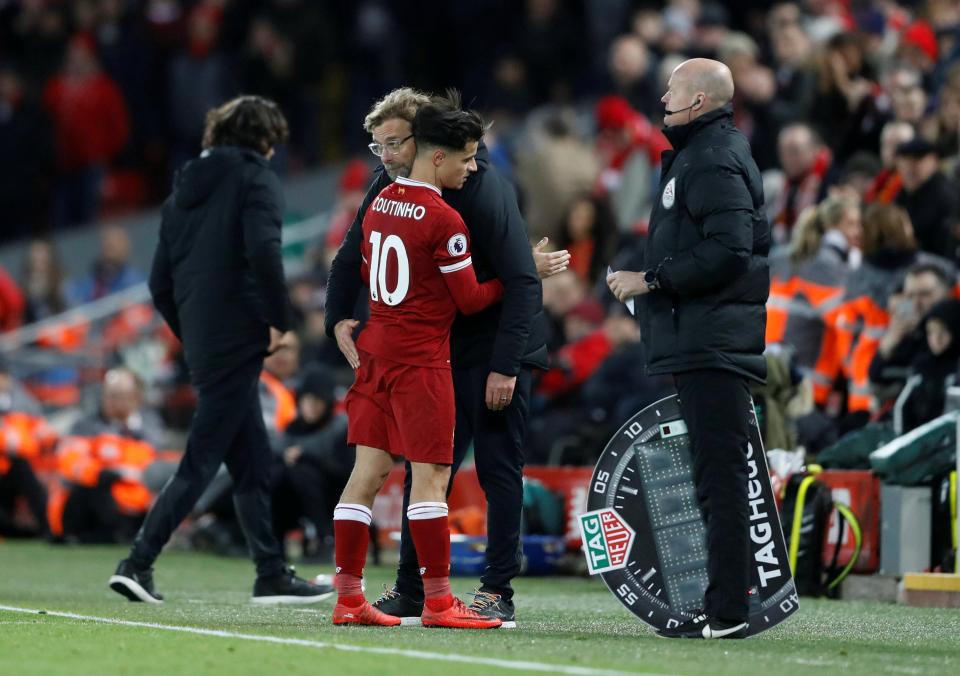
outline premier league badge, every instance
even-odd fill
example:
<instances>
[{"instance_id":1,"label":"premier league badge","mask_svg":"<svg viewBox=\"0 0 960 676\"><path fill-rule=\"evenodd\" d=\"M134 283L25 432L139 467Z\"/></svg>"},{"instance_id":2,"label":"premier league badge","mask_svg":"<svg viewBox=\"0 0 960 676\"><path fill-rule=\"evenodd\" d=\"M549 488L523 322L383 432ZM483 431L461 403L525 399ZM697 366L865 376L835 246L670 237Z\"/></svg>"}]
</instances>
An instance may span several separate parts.
<instances>
[{"instance_id":1,"label":"premier league badge","mask_svg":"<svg viewBox=\"0 0 960 676\"><path fill-rule=\"evenodd\" d=\"M583 546L590 574L599 574L613 594L640 619L658 629L672 627L692 617L701 608L707 583L707 564L704 523L694 488L687 428L680 415L677 395L656 402L633 416L608 443L595 468L588 493L587 512L579 516ZM750 596L748 637L782 622L798 609L798 602L754 410L743 411L750 421L750 438L747 450L751 556L751 587L743 592Z\"/></svg>"}]
</instances>

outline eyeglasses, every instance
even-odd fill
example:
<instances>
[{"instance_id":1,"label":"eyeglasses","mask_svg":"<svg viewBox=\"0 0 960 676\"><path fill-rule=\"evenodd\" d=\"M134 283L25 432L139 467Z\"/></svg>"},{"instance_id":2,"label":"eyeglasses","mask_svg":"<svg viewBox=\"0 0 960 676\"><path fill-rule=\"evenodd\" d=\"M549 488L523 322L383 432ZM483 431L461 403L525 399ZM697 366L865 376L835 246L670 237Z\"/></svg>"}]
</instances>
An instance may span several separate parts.
<instances>
[{"instance_id":1,"label":"eyeglasses","mask_svg":"<svg viewBox=\"0 0 960 676\"><path fill-rule=\"evenodd\" d=\"M400 140L395 139L382 144L374 142L369 144L368 147L373 154L378 157L382 157L385 151L389 150L391 154L396 154L402 145L414 135L411 134Z\"/></svg>"}]
</instances>

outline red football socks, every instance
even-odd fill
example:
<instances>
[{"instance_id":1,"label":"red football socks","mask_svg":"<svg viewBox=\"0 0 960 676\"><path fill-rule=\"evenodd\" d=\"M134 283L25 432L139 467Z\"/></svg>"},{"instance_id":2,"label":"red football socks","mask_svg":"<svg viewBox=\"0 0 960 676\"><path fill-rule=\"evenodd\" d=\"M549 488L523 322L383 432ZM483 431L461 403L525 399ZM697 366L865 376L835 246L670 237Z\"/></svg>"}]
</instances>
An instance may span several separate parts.
<instances>
[{"instance_id":1,"label":"red football socks","mask_svg":"<svg viewBox=\"0 0 960 676\"><path fill-rule=\"evenodd\" d=\"M366 560L369 537L369 525L372 520L372 511L363 505L342 503L337 505L334 512L335 557L336 569L334 585L338 592L338 602L350 607L360 607L365 601L362 589L362 577Z\"/></svg>"},{"instance_id":2,"label":"red football socks","mask_svg":"<svg viewBox=\"0 0 960 676\"><path fill-rule=\"evenodd\" d=\"M450 555L450 540L447 504L438 502L422 502L409 505L407 513L411 533L416 550L424 585L425 602L431 611L438 612L445 610L453 604L453 597L451 593L449 579Z\"/></svg>"}]
</instances>

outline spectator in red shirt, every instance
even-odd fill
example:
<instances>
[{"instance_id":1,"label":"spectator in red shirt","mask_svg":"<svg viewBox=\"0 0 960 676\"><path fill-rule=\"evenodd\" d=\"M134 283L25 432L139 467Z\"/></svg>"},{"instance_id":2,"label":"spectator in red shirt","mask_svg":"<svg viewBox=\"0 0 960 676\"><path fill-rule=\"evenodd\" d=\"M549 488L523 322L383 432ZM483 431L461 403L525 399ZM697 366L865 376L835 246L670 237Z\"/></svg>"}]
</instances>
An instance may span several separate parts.
<instances>
[{"instance_id":1,"label":"spectator in red shirt","mask_svg":"<svg viewBox=\"0 0 960 676\"><path fill-rule=\"evenodd\" d=\"M123 148L129 133L129 119L126 105L117 86L101 71L90 37L81 34L72 41L68 49L63 69L46 86L43 99L53 123L58 168L60 173L55 200L55 223L59 226L87 223L95 219L99 208L100 188L106 166Z\"/></svg>"},{"instance_id":2,"label":"spectator in red shirt","mask_svg":"<svg viewBox=\"0 0 960 676\"><path fill-rule=\"evenodd\" d=\"M595 109L596 124L598 129L597 150L603 168L600 175L597 190L601 195L608 196L621 232L645 230L650 211L651 199L660 162L660 156L663 151L670 149L670 145L659 129L653 126L647 118L633 108L623 96L606 96L598 102Z\"/></svg>"},{"instance_id":3,"label":"spectator in red shirt","mask_svg":"<svg viewBox=\"0 0 960 676\"><path fill-rule=\"evenodd\" d=\"M916 134L914 127L906 122L890 121L883 128L881 133L880 154L882 165L882 169L875 178L865 197L865 202L869 203L876 202L883 204L889 204L894 202L903 186L903 180L897 169L896 150L900 145L913 139Z\"/></svg>"},{"instance_id":4,"label":"spectator in red shirt","mask_svg":"<svg viewBox=\"0 0 960 676\"><path fill-rule=\"evenodd\" d=\"M22 319L25 302L23 294L17 284L0 265L0 333L19 327Z\"/></svg>"}]
</instances>

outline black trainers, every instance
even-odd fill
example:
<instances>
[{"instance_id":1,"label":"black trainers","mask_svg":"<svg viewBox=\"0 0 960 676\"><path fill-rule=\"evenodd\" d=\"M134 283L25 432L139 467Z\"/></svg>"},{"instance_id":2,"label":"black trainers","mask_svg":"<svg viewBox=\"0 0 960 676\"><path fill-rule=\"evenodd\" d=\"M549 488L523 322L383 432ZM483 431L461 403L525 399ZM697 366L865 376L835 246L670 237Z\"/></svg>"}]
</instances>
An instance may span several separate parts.
<instances>
[{"instance_id":1,"label":"black trainers","mask_svg":"<svg viewBox=\"0 0 960 676\"><path fill-rule=\"evenodd\" d=\"M111 589L124 596L132 602L163 603L163 596L154 590L152 574L152 569L140 570L135 568L128 558L119 563L114 575L110 577L108 583Z\"/></svg>"},{"instance_id":2,"label":"black trainers","mask_svg":"<svg viewBox=\"0 0 960 676\"><path fill-rule=\"evenodd\" d=\"M401 626L420 626L424 605L422 600L418 601L399 592L396 587L389 589L383 584L383 591L381 595L372 605L383 613L401 618Z\"/></svg>"},{"instance_id":3,"label":"black trainers","mask_svg":"<svg viewBox=\"0 0 960 676\"><path fill-rule=\"evenodd\" d=\"M666 638L720 639L737 639L746 637L747 622L730 622L708 617L704 614L699 614L692 618L682 623L677 626L658 630L656 635Z\"/></svg>"},{"instance_id":4,"label":"black trainers","mask_svg":"<svg viewBox=\"0 0 960 676\"><path fill-rule=\"evenodd\" d=\"M515 608L512 600L506 600L501 595L483 591L478 589L474 593L474 602L468 607L472 610L485 617L500 619L502 623L500 628L511 629L516 628L515 613Z\"/></svg>"},{"instance_id":5,"label":"black trainers","mask_svg":"<svg viewBox=\"0 0 960 676\"><path fill-rule=\"evenodd\" d=\"M334 589L331 584L311 582L296 576L294 567L290 566L280 575L266 578L262 577L257 578L254 587L251 602L255 604L307 604L319 602L333 595Z\"/></svg>"}]
</instances>

